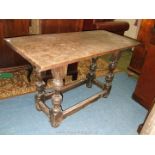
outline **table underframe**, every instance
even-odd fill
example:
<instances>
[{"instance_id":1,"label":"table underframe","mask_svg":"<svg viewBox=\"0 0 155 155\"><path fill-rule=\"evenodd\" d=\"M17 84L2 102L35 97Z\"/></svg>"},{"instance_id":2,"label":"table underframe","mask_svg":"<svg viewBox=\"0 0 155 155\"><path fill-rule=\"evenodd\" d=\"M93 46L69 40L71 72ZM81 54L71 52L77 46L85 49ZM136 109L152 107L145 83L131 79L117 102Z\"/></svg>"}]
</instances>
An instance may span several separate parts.
<instances>
[{"instance_id":1,"label":"table underframe","mask_svg":"<svg viewBox=\"0 0 155 155\"><path fill-rule=\"evenodd\" d=\"M45 89L45 84L42 79L41 72L38 72L39 81L36 83L37 91L35 98L36 109L45 113L48 117L52 126L57 128L60 124L66 117L71 115L78 111L102 97L106 98L109 94L112 86L112 82L114 77L114 71L117 65L119 59L121 55L121 51L117 51L112 54L112 55L110 59L109 68L108 66L109 71L105 77L105 83L102 83L96 80L96 74L95 76L97 57L92 58L92 61L89 70L88 74L86 75L86 79L77 81L70 84L64 85L64 84L63 80L66 75L67 71L67 64L66 66L62 66L52 69L51 70L53 77L53 84L54 86L53 91L49 92L48 93ZM63 93L79 86L84 85L85 83L87 88L92 88L93 83L94 84L100 88L101 88L101 91L90 97L72 106L65 110L62 109L61 105L63 98ZM50 99L52 100L52 108L48 107L45 102Z\"/></svg>"}]
</instances>

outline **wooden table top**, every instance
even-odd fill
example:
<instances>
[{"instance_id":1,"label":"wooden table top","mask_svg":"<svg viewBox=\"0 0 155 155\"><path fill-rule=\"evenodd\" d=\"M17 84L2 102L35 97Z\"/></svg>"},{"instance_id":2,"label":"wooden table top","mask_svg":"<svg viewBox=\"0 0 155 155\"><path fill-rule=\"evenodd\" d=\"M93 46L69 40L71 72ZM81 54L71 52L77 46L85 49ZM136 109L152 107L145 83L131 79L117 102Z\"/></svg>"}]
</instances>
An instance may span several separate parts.
<instances>
[{"instance_id":1,"label":"wooden table top","mask_svg":"<svg viewBox=\"0 0 155 155\"><path fill-rule=\"evenodd\" d=\"M57 67L65 65L76 62L93 57L100 56L106 54L111 53L115 51L131 47L137 46L139 43L138 41L112 33L106 31L100 30L95 31L74 32L70 33L50 34L35 35L11 38L6 38L5 40L11 48L12 48L23 57L27 60L38 69L39 72L44 71Z\"/></svg>"}]
</instances>

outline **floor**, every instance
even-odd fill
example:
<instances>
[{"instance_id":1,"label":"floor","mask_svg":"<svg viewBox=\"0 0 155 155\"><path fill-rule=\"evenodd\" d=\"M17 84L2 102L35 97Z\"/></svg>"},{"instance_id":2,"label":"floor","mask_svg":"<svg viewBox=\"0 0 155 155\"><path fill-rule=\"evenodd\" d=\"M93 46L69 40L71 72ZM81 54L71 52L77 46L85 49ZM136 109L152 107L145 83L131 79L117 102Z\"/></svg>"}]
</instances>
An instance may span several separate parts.
<instances>
[{"instance_id":1,"label":"floor","mask_svg":"<svg viewBox=\"0 0 155 155\"><path fill-rule=\"evenodd\" d=\"M136 83L136 79L128 76L125 72L121 73L117 73L114 79L113 83L113 87L110 95L107 99L103 98L88 106L84 109L65 119L62 123L59 128L52 128L46 116L42 112L38 112L35 108L34 103L34 93L24 95L7 99L0 100L0 134L9 134L13 135L24 134L40 134L66 134L64 135L73 134L81 134L88 135L93 134L116 135L136 135L137 131L138 125L143 122L147 112L143 107L134 101L131 97L135 87ZM77 102L82 100L91 95L99 91L99 88L93 86L93 88L89 89L84 86L80 86L72 91L70 91L64 94L64 101L62 105L63 109L65 109L70 106ZM99 80L104 80L100 76ZM50 100L47 104L51 105Z\"/></svg>"}]
</instances>

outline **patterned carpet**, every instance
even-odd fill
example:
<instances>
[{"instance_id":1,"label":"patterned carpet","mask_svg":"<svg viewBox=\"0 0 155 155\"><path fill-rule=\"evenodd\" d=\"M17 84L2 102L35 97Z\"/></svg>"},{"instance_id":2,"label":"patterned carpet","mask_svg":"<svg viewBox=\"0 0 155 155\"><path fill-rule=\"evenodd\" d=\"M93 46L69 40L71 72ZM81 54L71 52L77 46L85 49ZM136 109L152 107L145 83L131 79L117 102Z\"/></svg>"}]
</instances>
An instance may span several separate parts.
<instances>
[{"instance_id":1,"label":"patterned carpet","mask_svg":"<svg viewBox=\"0 0 155 155\"><path fill-rule=\"evenodd\" d=\"M37 77L35 73L32 74L31 78L31 82L28 82L26 77L27 73L26 70L21 70L13 73L13 78L1 79L0 80L0 99L24 94L36 91L35 82L37 81ZM106 74L108 70L108 63L101 58L97 60L97 69L96 73L97 77L102 76ZM89 60L85 61L81 61L78 66L78 70L79 76L78 74L78 79L83 79L88 71L89 66L91 61ZM71 81L71 76L67 76L65 79L66 83L72 82ZM52 87L52 83L50 79L47 84L47 88ZM118 71L118 69L115 70Z\"/></svg>"},{"instance_id":2,"label":"patterned carpet","mask_svg":"<svg viewBox=\"0 0 155 155\"><path fill-rule=\"evenodd\" d=\"M29 93L36 91L35 83L38 79L34 72L31 77L31 82L28 82L27 79L27 71L25 70L19 70L21 71L14 72L12 78L4 78L0 79L0 99L24 94ZM123 51L122 55L121 59L120 59L116 69L115 72L127 72L127 68L130 62L130 61L132 54L131 50L128 50L124 52ZM105 55L105 56L99 58L97 62L97 71L96 73L97 77L105 75L107 73L108 69L109 55ZM82 79L85 78L87 72L91 61L89 60L85 61L81 61L78 66L78 70L79 76L78 74L78 79ZM65 79L66 83L72 82L71 81L71 76L67 76ZM52 87L52 83L50 79L47 84L47 88Z\"/></svg>"}]
</instances>

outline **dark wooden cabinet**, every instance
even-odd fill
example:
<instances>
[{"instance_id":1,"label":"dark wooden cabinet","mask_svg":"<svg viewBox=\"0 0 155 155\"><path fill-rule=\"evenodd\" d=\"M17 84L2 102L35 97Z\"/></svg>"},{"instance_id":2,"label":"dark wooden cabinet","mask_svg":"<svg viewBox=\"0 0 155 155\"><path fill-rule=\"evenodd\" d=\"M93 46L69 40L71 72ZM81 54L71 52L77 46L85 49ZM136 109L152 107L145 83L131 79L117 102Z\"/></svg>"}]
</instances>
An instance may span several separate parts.
<instances>
[{"instance_id":1,"label":"dark wooden cabinet","mask_svg":"<svg viewBox=\"0 0 155 155\"><path fill-rule=\"evenodd\" d=\"M6 45L3 39L9 37L15 37L20 36L29 35L29 30L30 20L26 19L27 20L19 19L14 19L16 20L10 19L11 20L7 19L8 20L0 20L0 68L13 67L24 65L29 63L28 62L18 54L11 49L11 48Z\"/></svg>"},{"instance_id":2,"label":"dark wooden cabinet","mask_svg":"<svg viewBox=\"0 0 155 155\"><path fill-rule=\"evenodd\" d=\"M149 26L148 27L144 29L140 29L140 31L144 31L139 33L145 35L141 36L143 41L144 39L145 41L145 46L144 44L146 54L145 55L145 60L143 65L141 69L140 70L140 74L135 90L133 94L133 98L135 99L142 105L149 110L151 109L154 103L155 97L155 20L148 20L148 24L146 19L145 21L145 25ZM137 55L137 59L134 61L138 60L137 61L142 57L138 57Z\"/></svg>"},{"instance_id":3,"label":"dark wooden cabinet","mask_svg":"<svg viewBox=\"0 0 155 155\"><path fill-rule=\"evenodd\" d=\"M152 36L152 32L151 32L154 27L155 21L155 20L151 19L148 20L144 19L146 20L141 20L141 24L138 35L137 39L142 43L140 46L135 47L135 49L134 49L130 64L128 68L129 70L134 72L139 75L141 73L144 63L146 56L146 52L148 48L148 47L150 44L150 39Z\"/></svg>"}]
</instances>

